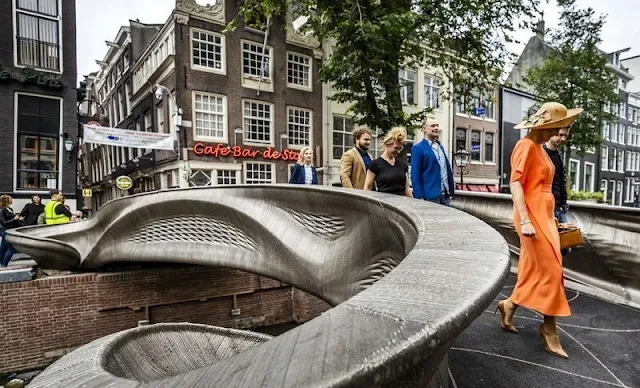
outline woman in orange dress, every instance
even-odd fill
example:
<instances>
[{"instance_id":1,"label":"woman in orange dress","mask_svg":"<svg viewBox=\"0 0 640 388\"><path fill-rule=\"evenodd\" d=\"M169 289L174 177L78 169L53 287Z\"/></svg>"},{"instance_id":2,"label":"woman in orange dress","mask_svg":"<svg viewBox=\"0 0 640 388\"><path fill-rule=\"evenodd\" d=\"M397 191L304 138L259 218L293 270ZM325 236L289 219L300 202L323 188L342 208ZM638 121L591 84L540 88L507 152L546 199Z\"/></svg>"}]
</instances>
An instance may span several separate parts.
<instances>
[{"instance_id":1,"label":"woman in orange dress","mask_svg":"<svg viewBox=\"0 0 640 388\"><path fill-rule=\"evenodd\" d=\"M529 133L516 144L511 156L511 169L510 185L514 207L514 226L520 238L520 252L517 282L512 294L509 298L498 302L497 308L501 313L501 327L508 332L518 333L512 322L516 308L521 305L544 314L544 321L539 330L547 352L562 358L568 358L559 341L555 317L562 317L571 315L563 284L562 258L559 237L554 217L555 200L551 190L555 167L541 144L558 133L559 129L570 128L583 109L568 109L562 104L551 102L543 104L537 113L515 127L517 129L529 128Z\"/></svg>"}]
</instances>

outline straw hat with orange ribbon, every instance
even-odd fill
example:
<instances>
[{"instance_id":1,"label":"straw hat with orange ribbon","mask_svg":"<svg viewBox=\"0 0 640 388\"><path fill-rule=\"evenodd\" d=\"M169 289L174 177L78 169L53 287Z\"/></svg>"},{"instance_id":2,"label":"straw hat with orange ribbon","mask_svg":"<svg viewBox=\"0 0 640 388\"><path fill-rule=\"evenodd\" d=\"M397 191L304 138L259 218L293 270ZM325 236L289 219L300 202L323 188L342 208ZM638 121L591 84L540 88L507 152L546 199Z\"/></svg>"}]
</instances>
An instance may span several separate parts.
<instances>
[{"instance_id":1,"label":"straw hat with orange ribbon","mask_svg":"<svg viewBox=\"0 0 640 388\"><path fill-rule=\"evenodd\" d=\"M548 102L543 104L537 112L524 121L514 127L516 129L557 129L569 127L573 124L583 110L582 108L567 109L565 105L555 102Z\"/></svg>"}]
</instances>

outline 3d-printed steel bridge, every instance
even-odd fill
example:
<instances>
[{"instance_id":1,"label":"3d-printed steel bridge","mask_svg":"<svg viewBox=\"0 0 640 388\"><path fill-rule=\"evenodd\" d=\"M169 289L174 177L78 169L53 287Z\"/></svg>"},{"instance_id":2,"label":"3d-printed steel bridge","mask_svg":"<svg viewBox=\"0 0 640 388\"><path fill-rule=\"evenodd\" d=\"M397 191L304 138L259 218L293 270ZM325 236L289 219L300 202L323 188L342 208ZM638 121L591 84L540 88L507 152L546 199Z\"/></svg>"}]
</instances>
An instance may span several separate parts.
<instances>
[{"instance_id":1,"label":"3d-printed steel bridge","mask_svg":"<svg viewBox=\"0 0 640 388\"><path fill-rule=\"evenodd\" d=\"M283 281L328 301L335 307L318 317L276 338L230 330L190 325L154 325L107 336L82 347L59 360L34 380L31 387L92 387L115 386L210 387L395 386L443 386L447 384L447 352L458 334L480 315L498 293L509 269L509 249L501 235L483 222L460 211L417 200L376 193L320 187L313 188L283 185L172 190L121 198L106 204L93 218L85 222L56 226L19 228L10 232L9 239L19 250L32 256L43 268L92 269L113 262L174 262L228 267L252 272Z\"/></svg>"}]
</instances>

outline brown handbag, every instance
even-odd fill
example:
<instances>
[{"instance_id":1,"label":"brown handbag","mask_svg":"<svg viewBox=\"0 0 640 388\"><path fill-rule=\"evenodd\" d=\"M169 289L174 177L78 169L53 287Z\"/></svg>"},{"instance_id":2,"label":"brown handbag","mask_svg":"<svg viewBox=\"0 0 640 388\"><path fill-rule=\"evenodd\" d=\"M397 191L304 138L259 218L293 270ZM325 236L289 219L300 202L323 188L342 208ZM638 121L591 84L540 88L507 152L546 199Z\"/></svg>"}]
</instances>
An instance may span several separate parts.
<instances>
[{"instance_id":1,"label":"brown handbag","mask_svg":"<svg viewBox=\"0 0 640 388\"><path fill-rule=\"evenodd\" d=\"M582 234L580 228L574 225L568 224L559 224L556 218L556 226L557 226L560 239L560 249L566 249L580 246L584 243Z\"/></svg>"}]
</instances>

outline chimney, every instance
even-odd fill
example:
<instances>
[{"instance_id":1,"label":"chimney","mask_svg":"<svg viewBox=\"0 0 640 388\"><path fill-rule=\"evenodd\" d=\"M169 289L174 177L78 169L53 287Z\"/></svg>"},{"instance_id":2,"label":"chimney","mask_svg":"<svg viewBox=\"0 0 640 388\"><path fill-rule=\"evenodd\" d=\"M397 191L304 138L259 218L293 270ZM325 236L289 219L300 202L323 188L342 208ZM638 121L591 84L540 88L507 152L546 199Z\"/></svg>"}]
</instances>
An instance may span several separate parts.
<instances>
[{"instance_id":1,"label":"chimney","mask_svg":"<svg viewBox=\"0 0 640 388\"><path fill-rule=\"evenodd\" d=\"M539 37L544 38L545 34L545 23L543 19L541 19L536 25L535 32Z\"/></svg>"}]
</instances>

